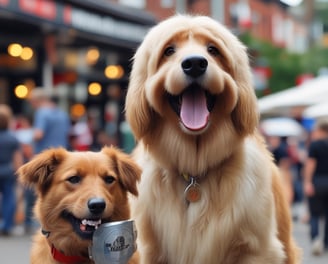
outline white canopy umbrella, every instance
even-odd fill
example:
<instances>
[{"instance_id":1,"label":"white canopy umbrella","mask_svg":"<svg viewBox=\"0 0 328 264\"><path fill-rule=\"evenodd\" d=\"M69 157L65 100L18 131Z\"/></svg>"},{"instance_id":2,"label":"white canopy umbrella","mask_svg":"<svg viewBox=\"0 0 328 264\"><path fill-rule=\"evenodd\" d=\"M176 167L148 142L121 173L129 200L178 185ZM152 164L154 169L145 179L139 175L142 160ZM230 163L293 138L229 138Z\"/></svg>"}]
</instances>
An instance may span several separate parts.
<instances>
[{"instance_id":1,"label":"white canopy umbrella","mask_svg":"<svg viewBox=\"0 0 328 264\"><path fill-rule=\"evenodd\" d=\"M324 117L328 117L328 98L326 98L326 101L313 105L307 108L303 111L303 117L308 118L315 118Z\"/></svg>"},{"instance_id":2,"label":"white canopy umbrella","mask_svg":"<svg viewBox=\"0 0 328 264\"><path fill-rule=\"evenodd\" d=\"M301 106L309 106L323 101L328 99L328 76L321 76L307 81L301 85L270 95L264 97L258 100L260 113L263 114L268 114L272 113L277 114L286 114L292 107Z\"/></svg>"},{"instance_id":3,"label":"white canopy umbrella","mask_svg":"<svg viewBox=\"0 0 328 264\"><path fill-rule=\"evenodd\" d=\"M270 136L278 136L282 137L289 136L293 136L298 137L303 135L304 134L304 130L302 126L295 120L291 118L285 117L278 117L276 118L270 118L263 120L260 124L260 128L265 135Z\"/></svg>"}]
</instances>

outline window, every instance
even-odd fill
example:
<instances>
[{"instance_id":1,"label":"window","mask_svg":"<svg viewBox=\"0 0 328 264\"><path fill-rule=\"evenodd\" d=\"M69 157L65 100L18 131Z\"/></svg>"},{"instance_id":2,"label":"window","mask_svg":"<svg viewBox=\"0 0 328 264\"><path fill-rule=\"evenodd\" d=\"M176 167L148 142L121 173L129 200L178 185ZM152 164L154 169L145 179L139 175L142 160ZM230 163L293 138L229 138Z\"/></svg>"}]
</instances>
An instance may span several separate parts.
<instances>
[{"instance_id":1,"label":"window","mask_svg":"<svg viewBox=\"0 0 328 264\"><path fill-rule=\"evenodd\" d=\"M119 3L123 5L133 7L135 8L144 9L146 5L145 4L145 0L119 0Z\"/></svg>"}]
</instances>

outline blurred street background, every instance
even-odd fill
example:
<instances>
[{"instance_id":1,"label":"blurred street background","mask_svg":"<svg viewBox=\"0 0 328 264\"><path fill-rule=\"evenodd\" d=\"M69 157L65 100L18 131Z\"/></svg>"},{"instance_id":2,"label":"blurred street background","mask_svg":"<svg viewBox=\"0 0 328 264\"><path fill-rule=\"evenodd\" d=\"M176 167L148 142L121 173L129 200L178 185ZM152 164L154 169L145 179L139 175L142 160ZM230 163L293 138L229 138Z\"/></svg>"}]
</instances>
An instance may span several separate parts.
<instances>
[{"instance_id":1,"label":"blurred street background","mask_svg":"<svg viewBox=\"0 0 328 264\"><path fill-rule=\"evenodd\" d=\"M178 12L208 15L223 23L245 43L250 54L255 90L260 100L284 90L301 86L311 79L316 80L319 76L327 82L328 40L328 0L158 0L30 0L0 0L0 103L9 104L17 117L33 118L33 112L26 99L34 88L41 87L51 94L61 107L69 113L72 123L79 128L72 131L72 136L76 137L74 148L84 148L110 142L130 151L134 143L124 119L123 109L132 56L148 30L158 22ZM272 103L270 98L260 103L261 118L266 118L275 115L283 115L295 118L309 129L311 120L318 115L306 112L306 108L323 101L325 97L323 92L310 100L302 94L303 101L284 102L283 97L293 101L293 96L282 95ZM93 139L88 135L91 131Z\"/></svg>"},{"instance_id":2,"label":"blurred street background","mask_svg":"<svg viewBox=\"0 0 328 264\"><path fill-rule=\"evenodd\" d=\"M303 166L308 156L310 143L313 138L313 128L317 120L328 117L328 0L96 0L0 0L0 103L10 106L14 116L10 127L21 144L26 163L35 153L33 134L35 112L28 99L33 91L40 88L50 95L54 103L68 114L71 124L69 132L69 150L98 150L104 145L116 145L128 153L133 149L135 141L124 118L124 104L133 54L150 28L162 20L176 13L205 14L226 25L248 47L255 92L258 98L261 121L259 127L266 139L270 150L275 154L279 146L279 160L275 157L278 165L286 175L286 188L292 209L301 207L307 212L303 190ZM33 192L27 198L25 189L17 183L15 195L17 199L14 230L0 235L1 263L28 263L28 254L31 243L26 208L30 210L33 203ZM310 239L306 216L295 214L294 235L304 251L304 264L328 263L328 252L316 257L311 255L312 245ZM0 205L0 232L4 213ZM0 191L0 202L4 198Z\"/></svg>"}]
</instances>

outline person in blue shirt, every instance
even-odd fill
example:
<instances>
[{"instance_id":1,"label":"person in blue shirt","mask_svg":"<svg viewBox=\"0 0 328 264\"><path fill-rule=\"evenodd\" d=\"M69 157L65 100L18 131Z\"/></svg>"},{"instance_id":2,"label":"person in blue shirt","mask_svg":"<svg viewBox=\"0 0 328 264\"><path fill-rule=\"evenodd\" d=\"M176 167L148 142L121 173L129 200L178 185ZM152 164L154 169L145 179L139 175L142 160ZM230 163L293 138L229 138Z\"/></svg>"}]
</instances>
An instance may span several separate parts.
<instances>
[{"instance_id":1,"label":"person in blue shirt","mask_svg":"<svg viewBox=\"0 0 328 264\"><path fill-rule=\"evenodd\" d=\"M18 140L10 129L10 124L12 119L12 115L11 110L8 105L0 104L0 192L2 195L2 203L1 207L2 219L0 230L1 235L8 236L10 235L11 230L14 226L14 218L16 210L16 177L15 172L23 163L23 156L20 148L20 144Z\"/></svg>"},{"instance_id":2,"label":"person in blue shirt","mask_svg":"<svg viewBox=\"0 0 328 264\"><path fill-rule=\"evenodd\" d=\"M34 152L35 154L39 153L48 148L53 147L60 147L69 148L69 135L71 124L70 119L67 113L59 107L57 105L48 95L44 89L40 88L35 88L30 94L29 101L32 107L35 111L34 116L33 129L34 127Z\"/></svg>"}]
</instances>

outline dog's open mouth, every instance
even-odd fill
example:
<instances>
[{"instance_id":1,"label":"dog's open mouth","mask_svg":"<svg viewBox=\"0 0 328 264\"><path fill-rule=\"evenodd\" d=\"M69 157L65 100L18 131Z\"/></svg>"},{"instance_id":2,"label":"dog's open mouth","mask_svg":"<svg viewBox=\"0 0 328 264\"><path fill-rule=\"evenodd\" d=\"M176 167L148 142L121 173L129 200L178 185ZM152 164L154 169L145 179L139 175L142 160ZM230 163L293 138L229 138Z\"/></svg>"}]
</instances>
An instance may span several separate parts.
<instances>
[{"instance_id":1,"label":"dog's open mouth","mask_svg":"<svg viewBox=\"0 0 328 264\"><path fill-rule=\"evenodd\" d=\"M80 219L76 217L72 214L68 212L63 212L62 216L63 216L64 219L68 220L71 224L76 234L77 234L83 239L92 239L93 232L99 227L102 223L109 222L109 221L99 218L81 219Z\"/></svg>"},{"instance_id":2,"label":"dog's open mouth","mask_svg":"<svg viewBox=\"0 0 328 264\"><path fill-rule=\"evenodd\" d=\"M172 108L179 116L182 123L186 128L192 131L199 131L203 129L208 126L209 120L209 116L214 106L215 100L215 96L211 94L199 85L194 83L189 86L179 95L168 95L169 101Z\"/></svg>"}]
</instances>

